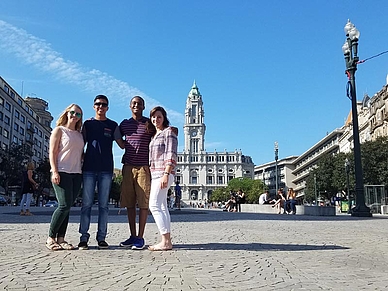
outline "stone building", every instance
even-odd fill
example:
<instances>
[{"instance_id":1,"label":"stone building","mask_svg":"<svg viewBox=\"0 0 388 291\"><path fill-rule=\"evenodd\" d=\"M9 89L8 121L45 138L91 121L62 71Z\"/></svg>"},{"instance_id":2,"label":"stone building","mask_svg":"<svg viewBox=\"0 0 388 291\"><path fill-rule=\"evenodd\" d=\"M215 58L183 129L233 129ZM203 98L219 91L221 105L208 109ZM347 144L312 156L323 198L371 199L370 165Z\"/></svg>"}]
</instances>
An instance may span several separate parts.
<instances>
[{"instance_id":1,"label":"stone building","mask_svg":"<svg viewBox=\"0 0 388 291\"><path fill-rule=\"evenodd\" d=\"M182 199L185 201L203 201L211 197L212 191L220 187L225 187L230 180L234 178L243 177L253 178L254 172L254 165L250 156L245 156L240 149L232 152L222 151L207 152L205 148L205 135L206 127L204 121L204 110L202 97L195 81L187 97L185 112L185 122L183 127L184 135L184 147L183 152L178 153L178 159L176 171L176 179L180 184L182 188Z\"/></svg>"},{"instance_id":2,"label":"stone building","mask_svg":"<svg viewBox=\"0 0 388 291\"><path fill-rule=\"evenodd\" d=\"M0 143L1 149L8 149L13 144L24 144L29 145L33 153L31 160L36 164L43 159L48 158L49 152L49 139L51 132L51 123L53 118L48 109L48 103L42 99L31 97L23 98L0 76Z\"/></svg>"},{"instance_id":3,"label":"stone building","mask_svg":"<svg viewBox=\"0 0 388 291\"><path fill-rule=\"evenodd\" d=\"M294 162L299 156L292 156L278 160L277 165L275 161L256 166L255 165L254 172L254 178L262 180L266 187L269 191L271 196L274 197L276 194L276 179L278 185L278 189L283 188L285 191L289 188L295 188L295 184L292 181L296 178L292 171L296 168ZM277 173L277 180L276 178L276 172Z\"/></svg>"},{"instance_id":4,"label":"stone building","mask_svg":"<svg viewBox=\"0 0 388 291\"><path fill-rule=\"evenodd\" d=\"M305 194L306 182L309 175L310 171L317 167L317 163L318 163L321 156L327 154L335 154L339 152L340 146L340 140L343 134L344 130L343 128L339 129L336 129L327 135L303 153L293 162L295 167L292 173L295 177L292 182L295 186L294 190L296 193L298 198L302 198Z\"/></svg>"}]
</instances>

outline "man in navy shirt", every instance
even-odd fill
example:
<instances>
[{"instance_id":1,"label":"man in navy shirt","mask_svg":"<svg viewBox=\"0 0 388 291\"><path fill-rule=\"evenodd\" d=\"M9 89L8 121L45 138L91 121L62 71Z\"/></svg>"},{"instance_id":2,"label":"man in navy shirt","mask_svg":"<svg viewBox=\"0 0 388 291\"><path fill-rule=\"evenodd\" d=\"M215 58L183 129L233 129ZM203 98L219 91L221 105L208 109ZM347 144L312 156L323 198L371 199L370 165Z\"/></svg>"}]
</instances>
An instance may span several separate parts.
<instances>
[{"instance_id":1,"label":"man in navy shirt","mask_svg":"<svg viewBox=\"0 0 388 291\"><path fill-rule=\"evenodd\" d=\"M84 156L83 171L83 188L81 218L79 230L81 235L78 247L83 250L88 249L88 243L90 235L88 232L90 225L91 211L94 200L96 184L97 185L98 203L99 212L98 217L98 228L96 238L99 249L107 249L109 246L105 240L107 234L108 212L109 210L108 205L113 173L113 158L112 147L114 139L122 149L124 145L118 125L115 121L109 119L105 116L108 110L108 98L103 95L97 95L94 100L95 117L85 121L82 128L82 132L87 149Z\"/></svg>"}]
</instances>

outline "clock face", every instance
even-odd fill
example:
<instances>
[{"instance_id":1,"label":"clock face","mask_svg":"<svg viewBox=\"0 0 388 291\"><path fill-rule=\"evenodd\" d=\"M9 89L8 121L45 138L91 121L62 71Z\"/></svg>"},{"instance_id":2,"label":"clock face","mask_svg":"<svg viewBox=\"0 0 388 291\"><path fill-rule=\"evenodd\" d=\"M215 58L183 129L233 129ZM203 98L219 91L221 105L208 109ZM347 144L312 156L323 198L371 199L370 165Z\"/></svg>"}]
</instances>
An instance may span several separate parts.
<instances>
[{"instance_id":1,"label":"clock face","mask_svg":"<svg viewBox=\"0 0 388 291\"><path fill-rule=\"evenodd\" d=\"M191 134L192 137L195 137L197 135L197 131L192 131Z\"/></svg>"}]
</instances>

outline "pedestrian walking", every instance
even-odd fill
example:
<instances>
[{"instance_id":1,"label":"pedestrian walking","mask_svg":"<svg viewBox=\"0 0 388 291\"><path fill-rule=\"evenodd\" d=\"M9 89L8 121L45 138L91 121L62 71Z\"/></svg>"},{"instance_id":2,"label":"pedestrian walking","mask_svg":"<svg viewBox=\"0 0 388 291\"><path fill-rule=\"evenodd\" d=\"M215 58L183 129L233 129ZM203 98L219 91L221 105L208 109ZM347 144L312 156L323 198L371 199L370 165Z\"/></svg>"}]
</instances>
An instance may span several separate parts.
<instances>
[{"instance_id":1,"label":"pedestrian walking","mask_svg":"<svg viewBox=\"0 0 388 291\"><path fill-rule=\"evenodd\" d=\"M20 214L21 215L31 216L32 214L30 211L30 206L33 195L34 190L38 188L38 184L33 178L34 163L30 162L28 162L26 171L23 171L22 176L22 198L20 204L21 209Z\"/></svg>"}]
</instances>

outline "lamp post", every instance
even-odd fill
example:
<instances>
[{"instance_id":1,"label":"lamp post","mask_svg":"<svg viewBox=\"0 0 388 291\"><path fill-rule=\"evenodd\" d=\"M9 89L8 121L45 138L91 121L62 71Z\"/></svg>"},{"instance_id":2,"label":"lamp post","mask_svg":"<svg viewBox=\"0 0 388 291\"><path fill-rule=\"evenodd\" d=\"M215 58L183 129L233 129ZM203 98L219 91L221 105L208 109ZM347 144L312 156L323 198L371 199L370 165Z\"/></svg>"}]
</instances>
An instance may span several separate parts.
<instances>
[{"instance_id":1,"label":"lamp post","mask_svg":"<svg viewBox=\"0 0 388 291\"><path fill-rule=\"evenodd\" d=\"M348 214L351 214L351 201L350 197L349 180L350 167L350 163L347 157L345 160L346 182L347 186L348 209Z\"/></svg>"},{"instance_id":2,"label":"lamp post","mask_svg":"<svg viewBox=\"0 0 388 291\"><path fill-rule=\"evenodd\" d=\"M354 150L355 176L356 185L355 189L356 195L356 206L351 212L351 216L364 217L368 217L372 216L369 208L365 204L363 177L360 145L358 120L356 95L355 76L359 59L358 54L358 41L360 33L352 23L351 23L349 19L344 28L347 38L342 48L345 57L346 69L345 73L348 77L347 90L348 97L351 99L352 109L353 132Z\"/></svg>"},{"instance_id":3,"label":"lamp post","mask_svg":"<svg viewBox=\"0 0 388 291\"><path fill-rule=\"evenodd\" d=\"M317 188L317 184L316 175L314 172L314 184L315 198L316 206L319 206L318 201Z\"/></svg>"},{"instance_id":4,"label":"lamp post","mask_svg":"<svg viewBox=\"0 0 388 291\"><path fill-rule=\"evenodd\" d=\"M276 142L274 143L275 155L275 188L276 190L275 195L277 195L278 191L278 142Z\"/></svg>"}]
</instances>

